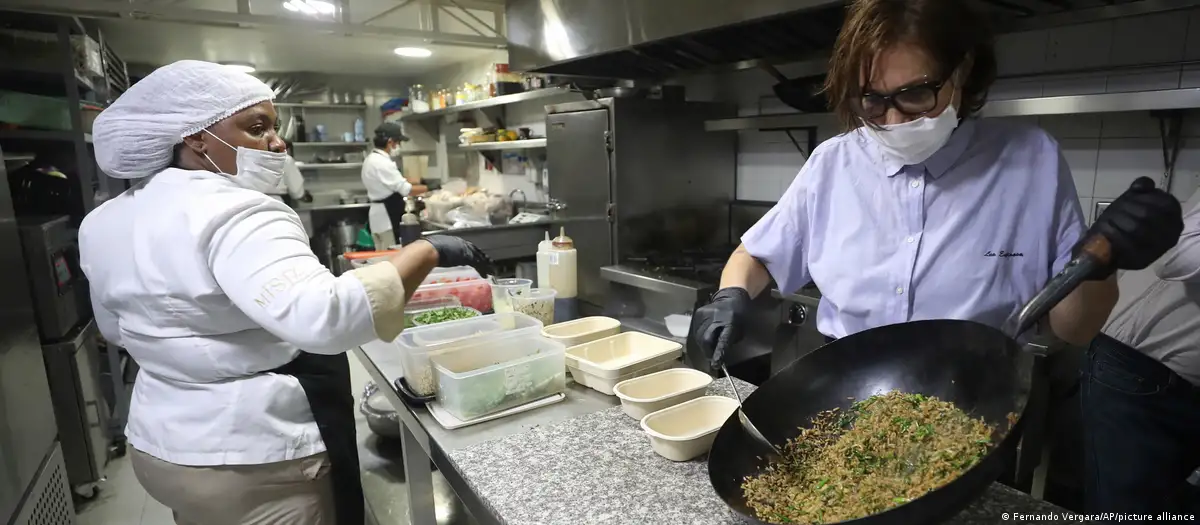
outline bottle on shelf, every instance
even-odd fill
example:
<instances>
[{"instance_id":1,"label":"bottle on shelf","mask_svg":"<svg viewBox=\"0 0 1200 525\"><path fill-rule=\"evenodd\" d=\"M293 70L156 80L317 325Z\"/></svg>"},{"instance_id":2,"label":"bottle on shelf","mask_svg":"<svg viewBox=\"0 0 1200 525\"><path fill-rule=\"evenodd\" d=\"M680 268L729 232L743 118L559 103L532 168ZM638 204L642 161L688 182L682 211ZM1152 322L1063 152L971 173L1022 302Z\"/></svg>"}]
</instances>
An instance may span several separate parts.
<instances>
[{"instance_id":1,"label":"bottle on shelf","mask_svg":"<svg viewBox=\"0 0 1200 525\"><path fill-rule=\"evenodd\" d=\"M354 127L354 141L359 142L365 142L365 127L363 119L360 117L355 120Z\"/></svg>"},{"instance_id":2,"label":"bottle on shelf","mask_svg":"<svg viewBox=\"0 0 1200 525\"><path fill-rule=\"evenodd\" d=\"M299 142L308 142L306 126L302 115L296 115L295 119L296 141Z\"/></svg>"}]
</instances>

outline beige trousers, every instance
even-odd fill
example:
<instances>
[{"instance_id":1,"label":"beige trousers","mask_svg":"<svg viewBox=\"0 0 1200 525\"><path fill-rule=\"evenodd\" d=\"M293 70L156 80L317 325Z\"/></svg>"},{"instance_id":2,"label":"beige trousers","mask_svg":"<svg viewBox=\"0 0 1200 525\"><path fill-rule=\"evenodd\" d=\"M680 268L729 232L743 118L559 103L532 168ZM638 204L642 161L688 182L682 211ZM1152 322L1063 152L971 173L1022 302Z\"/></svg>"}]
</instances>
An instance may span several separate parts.
<instances>
[{"instance_id":1,"label":"beige trousers","mask_svg":"<svg viewBox=\"0 0 1200 525\"><path fill-rule=\"evenodd\" d=\"M329 476L330 463L325 453L299 459L269 464L204 467L188 467L165 462L135 449L132 453L132 466L139 481L149 495L173 511L177 525L336 525L331 483Z\"/></svg>"}]
</instances>

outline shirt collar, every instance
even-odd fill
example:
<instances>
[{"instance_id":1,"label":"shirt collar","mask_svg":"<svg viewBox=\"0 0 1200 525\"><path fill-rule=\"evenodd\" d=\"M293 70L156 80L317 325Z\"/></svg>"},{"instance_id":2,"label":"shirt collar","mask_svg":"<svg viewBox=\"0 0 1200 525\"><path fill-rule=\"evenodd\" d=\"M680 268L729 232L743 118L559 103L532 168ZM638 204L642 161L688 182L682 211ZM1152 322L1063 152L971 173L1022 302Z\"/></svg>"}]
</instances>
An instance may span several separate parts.
<instances>
[{"instance_id":1,"label":"shirt collar","mask_svg":"<svg viewBox=\"0 0 1200 525\"><path fill-rule=\"evenodd\" d=\"M923 167L933 179L939 178L958 162L970 144L975 129L976 119L968 118L962 121L952 134L946 144L922 164L917 166ZM896 160L883 155L877 146L873 146L881 159L885 172L889 177L893 177L903 171L906 166Z\"/></svg>"},{"instance_id":2,"label":"shirt collar","mask_svg":"<svg viewBox=\"0 0 1200 525\"><path fill-rule=\"evenodd\" d=\"M376 148L374 149L373 149L372 153L378 153L385 156L389 156L390 157L389 153L382 149Z\"/></svg>"}]
</instances>

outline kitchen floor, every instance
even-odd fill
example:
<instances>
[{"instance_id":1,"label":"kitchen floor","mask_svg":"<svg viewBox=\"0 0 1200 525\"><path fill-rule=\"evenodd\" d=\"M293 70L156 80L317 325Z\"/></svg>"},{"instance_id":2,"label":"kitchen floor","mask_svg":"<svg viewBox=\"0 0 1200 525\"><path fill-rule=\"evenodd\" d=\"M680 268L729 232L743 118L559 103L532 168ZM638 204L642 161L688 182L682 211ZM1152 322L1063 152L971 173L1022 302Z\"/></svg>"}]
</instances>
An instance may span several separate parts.
<instances>
[{"instance_id":1,"label":"kitchen floor","mask_svg":"<svg viewBox=\"0 0 1200 525\"><path fill-rule=\"evenodd\" d=\"M408 523L408 504L399 441L379 438L370 431L364 416L356 412L364 493L368 508L368 525L404 525ZM170 510L146 494L133 473L128 456L112 460L106 472L108 480L99 487L94 500L77 505L78 525L174 525ZM437 521L439 525L462 525L475 523L441 476L435 472L434 477ZM370 377L352 352L350 356L352 384L357 401Z\"/></svg>"}]
</instances>

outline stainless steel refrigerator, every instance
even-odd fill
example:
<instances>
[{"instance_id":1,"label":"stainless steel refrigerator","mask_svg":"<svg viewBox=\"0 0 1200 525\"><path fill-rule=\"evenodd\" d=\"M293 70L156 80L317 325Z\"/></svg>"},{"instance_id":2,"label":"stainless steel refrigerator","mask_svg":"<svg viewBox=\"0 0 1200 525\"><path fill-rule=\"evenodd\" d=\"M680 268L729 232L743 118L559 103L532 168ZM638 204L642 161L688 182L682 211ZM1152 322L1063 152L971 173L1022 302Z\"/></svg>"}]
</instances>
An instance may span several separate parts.
<instances>
[{"instance_id":1,"label":"stainless steel refrigerator","mask_svg":"<svg viewBox=\"0 0 1200 525\"><path fill-rule=\"evenodd\" d=\"M704 121L734 116L737 108L724 104L665 98L608 98L547 106L546 129L550 197L567 205L563 213L567 234L574 239L578 255L577 269L580 299L602 306L610 289L601 277L600 268L650 254L729 250L729 203L735 199L736 159L736 134L704 132Z\"/></svg>"},{"instance_id":2,"label":"stainless steel refrigerator","mask_svg":"<svg viewBox=\"0 0 1200 525\"><path fill-rule=\"evenodd\" d=\"M0 525L61 525L74 523L74 510L61 451L56 438L57 429L38 331L29 294L23 254L3 160L4 153L0 149L0 281L8 291L0 294Z\"/></svg>"}]
</instances>

